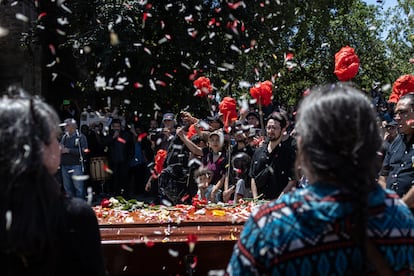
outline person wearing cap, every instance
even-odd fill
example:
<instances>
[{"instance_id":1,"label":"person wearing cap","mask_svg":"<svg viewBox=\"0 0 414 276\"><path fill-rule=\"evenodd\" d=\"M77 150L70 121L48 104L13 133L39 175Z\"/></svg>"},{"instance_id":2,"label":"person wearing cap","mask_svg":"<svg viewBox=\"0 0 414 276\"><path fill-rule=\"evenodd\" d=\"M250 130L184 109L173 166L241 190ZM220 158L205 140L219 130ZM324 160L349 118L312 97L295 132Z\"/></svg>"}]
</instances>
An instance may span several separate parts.
<instances>
[{"instance_id":1,"label":"person wearing cap","mask_svg":"<svg viewBox=\"0 0 414 276\"><path fill-rule=\"evenodd\" d=\"M185 134L185 133L180 127L177 131L177 136L182 140L184 144L192 153L196 155L201 156L201 161L204 167L212 171L213 175L211 183L206 193L207 199L212 201L217 202L221 200L221 189L223 188L226 175L227 156L225 152L224 143L224 135L222 131L218 130L210 132L208 140L208 147L202 148L193 143Z\"/></svg>"},{"instance_id":2,"label":"person wearing cap","mask_svg":"<svg viewBox=\"0 0 414 276\"><path fill-rule=\"evenodd\" d=\"M77 122L73 119L66 119L64 122L65 133L60 141L61 151L61 167L63 186L66 193L71 197L76 197L85 199L86 194L85 192L84 181L82 177L84 173L84 159L85 151L88 147L87 140L84 134L80 133L77 128Z\"/></svg>"},{"instance_id":3,"label":"person wearing cap","mask_svg":"<svg viewBox=\"0 0 414 276\"><path fill-rule=\"evenodd\" d=\"M207 117L207 122L209 123L210 129L208 130L213 131L223 128L224 125L220 117L220 115L216 114L217 115Z\"/></svg>"},{"instance_id":4,"label":"person wearing cap","mask_svg":"<svg viewBox=\"0 0 414 276\"><path fill-rule=\"evenodd\" d=\"M414 205L414 190L413 186L414 180L414 130L413 126L414 118L414 93L410 93L401 97L397 102L394 113L394 120L396 121L399 133L397 137L389 147L385 155L378 182L385 188L394 190L413 211Z\"/></svg>"},{"instance_id":5,"label":"person wearing cap","mask_svg":"<svg viewBox=\"0 0 414 276\"><path fill-rule=\"evenodd\" d=\"M252 127L257 129L260 128L260 118L258 113L256 112L250 111L246 116L246 118L247 124L252 126Z\"/></svg>"},{"instance_id":6,"label":"person wearing cap","mask_svg":"<svg viewBox=\"0 0 414 276\"><path fill-rule=\"evenodd\" d=\"M384 149L386 152L397 137L401 137L398 134L398 128L397 130L398 123L394 120L391 121L385 124L384 131L383 140L384 138Z\"/></svg>"}]
</instances>

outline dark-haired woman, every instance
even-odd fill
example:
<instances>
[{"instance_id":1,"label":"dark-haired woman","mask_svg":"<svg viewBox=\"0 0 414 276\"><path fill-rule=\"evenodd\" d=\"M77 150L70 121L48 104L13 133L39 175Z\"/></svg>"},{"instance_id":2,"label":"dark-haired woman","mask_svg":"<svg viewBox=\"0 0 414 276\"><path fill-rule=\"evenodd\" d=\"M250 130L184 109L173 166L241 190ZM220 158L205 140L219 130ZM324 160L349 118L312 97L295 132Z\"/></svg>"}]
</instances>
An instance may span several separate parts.
<instances>
[{"instance_id":1,"label":"dark-haired woman","mask_svg":"<svg viewBox=\"0 0 414 276\"><path fill-rule=\"evenodd\" d=\"M296 125L298 150L297 164L311 184L306 187L284 195L280 198L265 205L253 213L247 222L232 255L227 271L231 275L391 275L395 273L402 275L414 275L414 218L407 207L394 192L382 189L375 181L380 165L377 153L381 147L381 139L376 121L376 115L368 99L360 92L350 87L342 85L332 85L315 89L303 101L298 112Z\"/></svg>"},{"instance_id":2,"label":"dark-haired woman","mask_svg":"<svg viewBox=\"0 0 414 276\"><path fill-rule=\"evenodd\" d=\"M84 200L67 198L63 194L59 185L53 177L60 165L60 151L59 144L57 139L60 133L58 116L52 108L38 98L26 95L22 90L12 87L0 99L0 245L0 259L1 275L106 275L104 265L98 226L95 214Z\"/></svg>"}]
</instances>

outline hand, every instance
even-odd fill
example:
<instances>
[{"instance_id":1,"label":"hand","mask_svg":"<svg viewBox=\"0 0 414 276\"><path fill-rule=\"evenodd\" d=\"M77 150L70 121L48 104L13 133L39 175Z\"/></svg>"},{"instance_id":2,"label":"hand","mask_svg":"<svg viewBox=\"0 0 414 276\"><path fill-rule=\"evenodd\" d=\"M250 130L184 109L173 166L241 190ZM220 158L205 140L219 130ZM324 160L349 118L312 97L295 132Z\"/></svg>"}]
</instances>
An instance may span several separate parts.
<instances>
[{"instance_id":1,"label":"hand","mask_svg":"<svg viewBox=\"0 0 414 276\"><path fill-rule=\"evenodd\" d=\"M146 184L145 189L146 192L149 192L151 189L151 177Z\"/></svg>"},{"instance_id":2,"label":"hand","mask_svg":"<svg viewBox=\"0 0 414 276\"><path fill-rule=\"evenodd\" d=\"M119 131L114 131L113 137L114 139L118 138L119 134Z\"/></svg>"},{"instance_id":3,"label":"hand","mask_svg":"<svg viewBox=\"0 0 414 276\"><path fill-rule=\"evenodd\" d=\"M184 136L184 132L182 128L180 127L178 127L176 131L176 135L180 138L183 138Z\"/></svg>"},{"instance_id":4,"label":"hand","mask_svg":"<svg viewBox=\"0 0 414 276\"><path fill-rule=\"evenodd\" d=\"M231 196L234 192L235 189L235 185L232 186L228 189L223 192L223 200L224 202L228 202L230 200Z\"/></svg>"}]
</instances>

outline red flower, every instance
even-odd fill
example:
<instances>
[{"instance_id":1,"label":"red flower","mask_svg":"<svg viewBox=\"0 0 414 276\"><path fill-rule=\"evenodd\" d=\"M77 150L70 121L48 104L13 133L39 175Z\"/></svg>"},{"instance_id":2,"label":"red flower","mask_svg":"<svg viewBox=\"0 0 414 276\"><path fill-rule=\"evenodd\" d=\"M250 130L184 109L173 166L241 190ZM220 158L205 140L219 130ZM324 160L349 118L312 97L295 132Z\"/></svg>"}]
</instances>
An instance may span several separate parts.
<instances>
[{"instance_id":1,"label":"red flower","mask_svg":"<svg viewBox=\"0 0 414 276\"><path fill-rule=\"evenodd\" d=\"M355 77L358 72L359 67L360 63L358 56L356 55L354 49L351 47L348 46L341 48L341 50L335 54L335 70L334 72L340 81L347 81Z\"/></svg>"},{"instance_id":2,"label":"red flower","mask_svg":"<svg viewBox=\"0 0 414 276\"><path fill-rule=\"evenodd\" d=\"M223 116L224 125L226 129L232 122L237 120L238 116L236 108L237 107L236 100L230 97L224 97L222 101L220 102L219 106L219 110L220 112Z\"/></svg>"},{"instance_id":3,"label":"red flower","mask_svg":"<svg viewBox=\"0 0 414 276\"><path fill-rule=\"evenodd\" d=\"M411 92L414 92L414 76L412 75L403 75L396 80L393 85L392 92L389 98L388 102L395 103L397 103L400 98L401 97Z\"/></svg>"},{"instance_id":4,"label":"red flower","mask_svg":"<svg viewBox=\"0 0 414 276\"><path fill-rule=\"evenodd\" d=\"M210 79L202 76L195 80L193 83L194 86L197 90L195 94L195 95L200 97L204 97L210 94L212 94L211 93L213 89L210 83Z\"/></svg>"},{"instance_id":5,"label":"red flower","mask_svg":"<svg viewBox=\"0 0 414 276\"><path fill-rule=\"evenodd\" d=\"M156 173L159 174L160 174L163 169L163 165L167 155L167 151L162 149L161 149L157 151L155 158L155 164L154 168Z\"/></svg>"},{"instance_id":6,"label":"red flower","mask_svg":"<svg viewBox=\"0 0 414 276\"><path fill-rule=\"evenodd\" d=\"M101 205L103 208L109 208L111 204L112 203L108 200L110 199L105 198L103 200L102 198Z\"/></svg>"},{"instance_id":7,"label":"red flower","mask_svg":"<svg viewBox=\"0 0 414 276\"><path fill-rule=\"evenodd\" d=\"M267 106L271 104L272 100L271 101L272 95L272 88L273 84L269 81L262 82L260 82L250 89L250 94L253 98L257 100L257 102L264 106Z\"/></svg>"}]
</instances>

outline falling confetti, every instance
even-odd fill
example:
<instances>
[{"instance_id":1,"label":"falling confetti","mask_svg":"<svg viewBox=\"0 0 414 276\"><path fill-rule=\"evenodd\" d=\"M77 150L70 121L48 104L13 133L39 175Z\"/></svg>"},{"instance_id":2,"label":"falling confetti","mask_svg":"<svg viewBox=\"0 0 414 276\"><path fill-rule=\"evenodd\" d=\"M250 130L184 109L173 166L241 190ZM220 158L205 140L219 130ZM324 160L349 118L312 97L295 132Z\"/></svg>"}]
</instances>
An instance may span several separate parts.
<instances>
[{"instance_id":1,"label":"falling confetti","mask_svg":"<svg viewBox=\"0 0 414 276\"><path fill-rule=\"evenodd\" d=\"M16 13L16 19L20 20L24 22L28 22L29 20L30 19L26 16L20 13Z\"/></svg>"}]
</instances>

